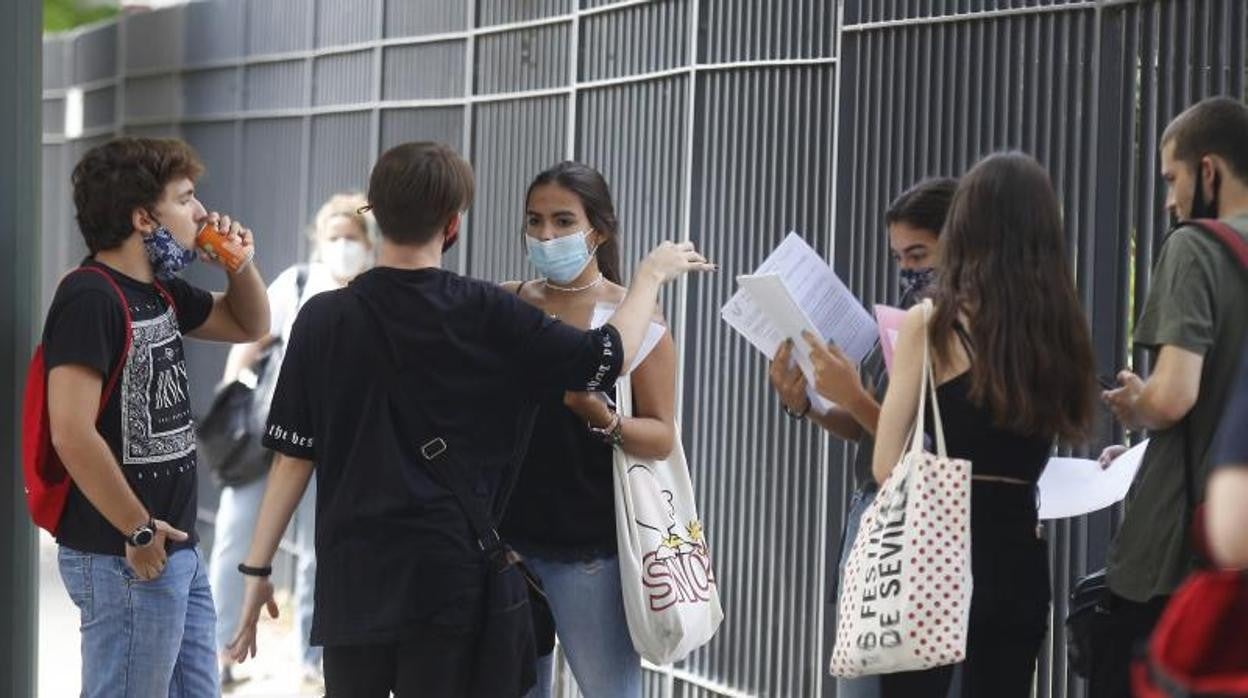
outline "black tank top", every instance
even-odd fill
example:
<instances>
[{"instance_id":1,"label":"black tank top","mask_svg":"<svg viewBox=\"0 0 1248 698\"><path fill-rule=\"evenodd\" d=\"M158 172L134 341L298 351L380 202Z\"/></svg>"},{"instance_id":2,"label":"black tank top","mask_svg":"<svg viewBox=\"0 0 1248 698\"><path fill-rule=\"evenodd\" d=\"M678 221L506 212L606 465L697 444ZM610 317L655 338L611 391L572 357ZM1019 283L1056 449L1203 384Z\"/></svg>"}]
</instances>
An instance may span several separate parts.
<instances>
[{"instance_id":1,"label":"black tank top","mask_svg":"<svg viewBox=\"0 0 1248 698\"><path fill-rule=\"evenodd\" d=\"M948 453L952 457L971 460L973 474L1017 479L1034 484L1038 479L1049 458L1055 435L1026 435L998 427L990 408L975 404L969 397L971 378L969 371L963 373L941 385L937 389ZM960 323L955 323L954 329L972 359L974 354L969 338ZM934 422L929 404L926 422L930 436Z\"/></svg>"}]
</instances>

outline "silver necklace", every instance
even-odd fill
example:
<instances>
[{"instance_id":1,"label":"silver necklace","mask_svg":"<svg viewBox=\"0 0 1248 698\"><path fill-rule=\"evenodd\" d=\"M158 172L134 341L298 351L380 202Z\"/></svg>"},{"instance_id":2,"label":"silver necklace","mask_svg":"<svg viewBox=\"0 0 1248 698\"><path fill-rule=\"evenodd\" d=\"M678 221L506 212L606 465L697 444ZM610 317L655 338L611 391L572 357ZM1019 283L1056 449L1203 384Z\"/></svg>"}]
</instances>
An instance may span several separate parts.
<instances>
[{"instance_id":1,"label":"silver necklace","mask_svg":"<svg viewBox=\"0 0 1248 698\"><path fill-rule=\"evenodd\" d=\"M604 276L600 273L592 282L578 287L569 287L552 284L545 278L542 279L543 286L549 289L560 292L569 293L574 293L584 291L595 287L601 284L604 280Z\"/></svg>"}]
</instances>

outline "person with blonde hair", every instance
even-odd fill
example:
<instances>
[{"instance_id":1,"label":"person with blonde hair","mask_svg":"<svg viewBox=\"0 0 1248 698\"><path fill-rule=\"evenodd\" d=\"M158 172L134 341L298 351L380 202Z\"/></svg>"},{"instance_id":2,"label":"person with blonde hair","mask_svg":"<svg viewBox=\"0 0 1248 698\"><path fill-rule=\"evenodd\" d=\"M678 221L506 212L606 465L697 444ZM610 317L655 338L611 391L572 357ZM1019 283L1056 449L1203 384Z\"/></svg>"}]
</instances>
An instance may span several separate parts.
<instances>
[{"instance_id":1,"label":"person with blonde hair","mask_svg":"<svg viewBox=\"0 0 1248 698\"><path fill-rule=\"evenodd\" d=\"M311 240L310 263L293 265L282 272L267 289L272 310L270 333L257 342L235 345L229 354L222 381L224 387L239 379L254 386L253 401L256 424L264 424L287 341L297 313L306 300L319 293L344 287L359 274L372 267L375 255L376 227L362 193L335 193L320 207L308 232ZM244 557L255 526L267 478L267 463L272 454L266 451L264 467L249 481L239 484L223 483L216 519L216 530L210 565L210 578L220 612L217 618L216 640L222 659L222 682L225 687L237 682L224 649L234 634L243 593L243 580L235 569ZM297 558L294 595L295 609L294 621L305 682L316 684L321 683L320 650L309 643L316 570L314 546L316 480L312 481L295 514L294 533Z\"/></svg>"}]
</instances>

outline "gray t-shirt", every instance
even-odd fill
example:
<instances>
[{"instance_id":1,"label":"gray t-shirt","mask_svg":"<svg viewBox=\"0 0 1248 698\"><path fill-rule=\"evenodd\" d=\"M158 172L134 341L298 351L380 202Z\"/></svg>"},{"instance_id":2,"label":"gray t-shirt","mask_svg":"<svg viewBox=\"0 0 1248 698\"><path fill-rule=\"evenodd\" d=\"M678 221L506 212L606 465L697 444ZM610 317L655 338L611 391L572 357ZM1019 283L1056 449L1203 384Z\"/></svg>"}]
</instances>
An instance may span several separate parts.
<instances>
[{"instance_id":1,"label":"gray t-shirt","mask_svg":"<svg viewBox=\"0 0 1248 698\"><path fill-rule=\"evenodd\" d=\"M882 404L887 391L888 379L881 347L878 343L864 359L860 369L864 384L873 394L877 401ZM872 469L874 446L874 436L864 430L863 436L857 441L853 469L856 489L873 491L877 488Z\"/></svg>"},{"instance_id":2,"label":"gray t-shirt","mask_svg":"<svg viewBox=\"0 0 1248 698\"><path fill-rule=\"evenodd\" d=\"M1248 277L1221 242L1208 233L1188 226L1176 230L1163 245L1146 301L1135 330L1134 344L1156 351L1166 344L1204 355L1198 399L1185 420L1170 429L1154 432L1127 498L1125 517L1109 554L1109 584L1114 593L1139 603L1172 593L1192 568L1193 556L1188 537L1190 510L1185 484L1185 464L1191 464L1193 491L1197 502L1203 495L1212 457L1211 445L1234 381L1248 325ZM1227 221L1248 241L1248 216L1239 216Z\"/></svg>"}]
</instances>

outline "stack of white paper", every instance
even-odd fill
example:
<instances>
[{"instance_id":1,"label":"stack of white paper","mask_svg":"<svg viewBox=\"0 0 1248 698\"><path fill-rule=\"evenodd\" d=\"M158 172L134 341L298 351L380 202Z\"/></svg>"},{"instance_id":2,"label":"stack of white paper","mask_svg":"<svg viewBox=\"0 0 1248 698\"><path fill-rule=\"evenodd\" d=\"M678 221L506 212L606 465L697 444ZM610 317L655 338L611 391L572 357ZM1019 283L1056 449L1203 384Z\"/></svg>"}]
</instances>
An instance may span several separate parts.
<instances>
[{"instance_id":1,"label":"stack of white paper","mask_svg":"<svg viewBox=\"0 0 1248 698\"><path fill-rule=\"evenodd\" d=\"M721 310L721 317L747 340L769 358L773 358L781 343L788 338L794 341L794 359L812 386L814 377L809 348L801 333L806 330L836 345L852 361L860 363L876 343L877 329L873 319L825 261L795 233L790 233L753 274L737 277L741 288ZM808 392L813 407L822 414L833 405L810 388Z\"/></svg>"}]
</instances>

